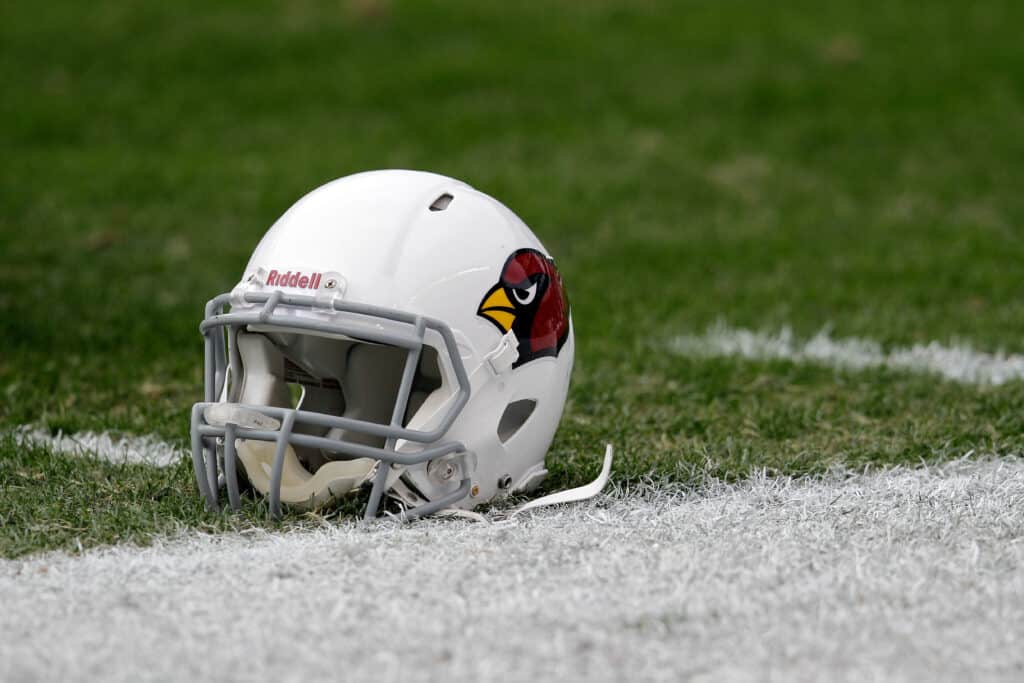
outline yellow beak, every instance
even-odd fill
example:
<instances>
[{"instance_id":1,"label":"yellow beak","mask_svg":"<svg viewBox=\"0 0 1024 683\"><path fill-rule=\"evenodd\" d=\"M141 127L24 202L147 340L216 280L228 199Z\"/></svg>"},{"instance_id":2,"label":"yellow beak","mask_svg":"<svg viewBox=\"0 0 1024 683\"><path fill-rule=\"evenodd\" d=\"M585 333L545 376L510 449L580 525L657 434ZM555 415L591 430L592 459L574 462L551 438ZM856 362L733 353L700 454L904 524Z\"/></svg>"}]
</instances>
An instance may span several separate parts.
<instances>
[{"instance_id":1,"label":"yellow beak","mask_svg":"<svg viewBox=\"0 0 1024 683\"><path fill-rule=\"evenodd\" d=\"M479 308L477 314L491 321L506 333L511 329L515 319L515 309L503 286L499 283L492 288L485 297Z\"/></svg>"}]
</instances>

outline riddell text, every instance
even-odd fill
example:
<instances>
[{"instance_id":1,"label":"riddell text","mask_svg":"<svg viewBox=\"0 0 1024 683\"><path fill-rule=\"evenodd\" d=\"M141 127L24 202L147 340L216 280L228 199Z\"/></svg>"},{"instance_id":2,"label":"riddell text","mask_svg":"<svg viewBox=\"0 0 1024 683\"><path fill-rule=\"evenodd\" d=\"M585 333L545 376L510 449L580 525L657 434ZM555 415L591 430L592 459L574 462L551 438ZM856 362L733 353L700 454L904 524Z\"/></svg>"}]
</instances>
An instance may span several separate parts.
<instances>
[{"instance_id":1,"label":"riddell text","mask_svg":"<svg viewBox=\"0 0 1024 683\"><path fill-rule=\"evenodd\" d=\"M298 271L294 272L288 271L281 273L277 270L271 270L266 281L267 285L272 286L307 289L317 289L322 279L322 273L317 272L306 275Z\"/></svg>"}]
</instances>

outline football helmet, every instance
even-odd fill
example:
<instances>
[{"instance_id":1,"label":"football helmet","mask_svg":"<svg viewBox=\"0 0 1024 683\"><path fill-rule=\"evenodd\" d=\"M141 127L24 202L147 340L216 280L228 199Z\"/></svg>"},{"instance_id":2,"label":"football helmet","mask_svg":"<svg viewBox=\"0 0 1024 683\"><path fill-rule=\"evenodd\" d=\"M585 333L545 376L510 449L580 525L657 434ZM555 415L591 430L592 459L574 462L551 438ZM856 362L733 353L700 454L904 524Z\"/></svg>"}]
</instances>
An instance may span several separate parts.
<instances>
[{"instance_id":1,"label":"football helmet","mask_svg":"<svg viewBox=\"0 0 1024 683\"><path fill-rule=\"evenodd\" d=\"M574 334L565 285L550 255L526 224L500 202L457 180L426 172L391 170L360 173L330 182L302 197L273 224L253 253L236 288L209 300L200 329L205 341L205 397L191 412L191 441L197 486L211 508L217 509L222 487L233 509L239 506L239 474L269 499L271 515L280 516L283 505L314 508L366 486L371 490L364 517L377 517L386 494L410 518L449 508L470 509L504 495L534 490L546 475L544 459L562 414L574 361Z\"/></svg>"}]
</instances>

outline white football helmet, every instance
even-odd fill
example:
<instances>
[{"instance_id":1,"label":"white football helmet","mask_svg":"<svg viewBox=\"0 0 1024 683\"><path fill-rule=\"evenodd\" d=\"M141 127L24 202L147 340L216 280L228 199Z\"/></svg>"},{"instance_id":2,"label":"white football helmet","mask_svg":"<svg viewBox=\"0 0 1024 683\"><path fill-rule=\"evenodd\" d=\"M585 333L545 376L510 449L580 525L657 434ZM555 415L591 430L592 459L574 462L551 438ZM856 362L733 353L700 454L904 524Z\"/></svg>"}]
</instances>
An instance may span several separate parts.
<instances>
[{"instance_id":1,"label":"white football helmet","mask_svg":"<svg viewBox=\"0 0 1024 683\"><path fill-rule=\"evenodd\" d=\"M459 181L426 172L390 170L356 174L330 182L300 199L265 233L236 288L209 301L200 329L205 339L205 400L192 408L191 434L196 480L210 507L216 509L222 485L233 508L239 505L238 468L256 490L269 496L271 514L280 515L282 505L315 507L367 485L371 489L365 517L377 516L385 493L411 517L449 508L469 509L502 495L534 489L547 473L543 462L563 411L574 358L574 335L565 287L549 254L531 230L505 205Z\"/></svg>"}]
</instances>

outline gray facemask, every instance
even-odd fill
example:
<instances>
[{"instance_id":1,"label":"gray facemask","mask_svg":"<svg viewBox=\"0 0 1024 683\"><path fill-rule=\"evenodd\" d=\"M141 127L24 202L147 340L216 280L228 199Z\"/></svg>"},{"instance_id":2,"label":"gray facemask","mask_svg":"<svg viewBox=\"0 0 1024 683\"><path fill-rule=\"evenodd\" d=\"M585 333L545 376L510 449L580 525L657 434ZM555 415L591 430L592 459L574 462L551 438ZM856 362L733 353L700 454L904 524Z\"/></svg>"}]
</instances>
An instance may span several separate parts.
<instances>
[{"instance_id":1,"label":"gray facemask","mask_svg":"<svg viewBox=\"0 0 1024 683\"><path fill-rule=\"evenodd\" d=\"M451 491L405 512L411 518L449 507L471 494L470 456L461 442L441 440L470 398L470 383L452 331L444 322L418 315L318 296L273 291L218 295L208 303L200 330L205 340L204 401L192 406L191 439L196 482L210 509L219 509L219 489L225 485L232 510L240 507L237 465L240 461L251 484L268 496L271 515L280 518L283 504L316 506L372 482L365 518L377 516L385 492L402 468L428 462L451 473ZM428 393L439 388L441 365L448 371L450 395L428 431L404 426ZM301 387L303 399L293 408L288 384Z\"/></svg>"}]
</instances>

